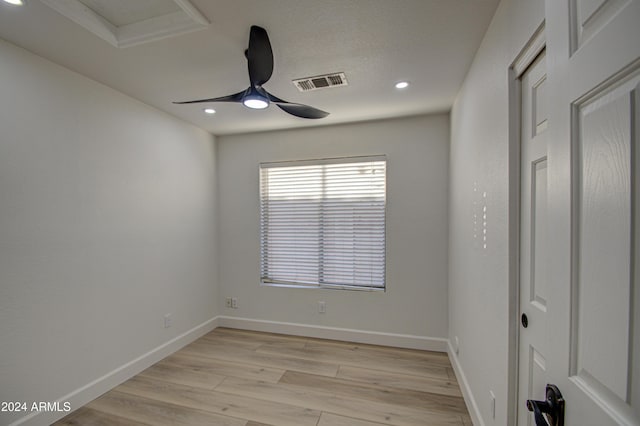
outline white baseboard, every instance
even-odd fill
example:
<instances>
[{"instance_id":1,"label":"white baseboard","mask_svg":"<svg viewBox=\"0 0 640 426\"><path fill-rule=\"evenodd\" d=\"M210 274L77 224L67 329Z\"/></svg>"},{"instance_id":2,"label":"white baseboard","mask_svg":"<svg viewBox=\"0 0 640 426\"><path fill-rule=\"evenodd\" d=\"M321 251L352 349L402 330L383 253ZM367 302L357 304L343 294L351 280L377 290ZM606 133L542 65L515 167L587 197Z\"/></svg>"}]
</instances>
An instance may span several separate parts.
<instances>
[{"instance_id":1,"label":"white baseboard","mask_svg":"<svg viewBox=\"0 0 640 426\"><path fill-rule=\"evenodd\" d=\"M485 424L481 417L479 409L468 382L456 354L450 341L448 341L448 355L458 382L474 426L485 426Z\"/></svg>"},{"instance_id":2,"label":"white baseboard","mask_svg":"<svg viewBox=\"0 0 640 426\"><path fill-rule=\"evenodd\" d=\"M447 338L436 338L402 334L388 333L320 326L242 318L223 316L218 316L218 326L232 328L275 333L283 334L362 343L442 352L447 352Z\"/></svg>"},{"instance_id":3,"label":"white baseboard","mask_svg":"<svg viewBox=\"0 0 640 426\"><path fill-rule=\"evenodd\" d=\"M159 346L99 378L85 385L58 399L59 405L63 406L64 402L69 402L73 410L77 409L159 361L180 349L205 334L219 326L218 317L214 317ZM8 426L37 426L48 425L70 414L66 412L55 412L34 412L13 422Z\"/></svg>"}]
</instances>

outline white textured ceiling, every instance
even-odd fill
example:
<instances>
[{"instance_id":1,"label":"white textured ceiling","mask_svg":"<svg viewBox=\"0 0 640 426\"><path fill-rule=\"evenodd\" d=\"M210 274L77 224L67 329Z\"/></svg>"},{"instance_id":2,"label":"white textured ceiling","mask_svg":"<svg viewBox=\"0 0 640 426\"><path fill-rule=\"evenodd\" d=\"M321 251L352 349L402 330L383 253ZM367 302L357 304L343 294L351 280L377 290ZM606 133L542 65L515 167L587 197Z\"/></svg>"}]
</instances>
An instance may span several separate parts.
<instances>
[{"instance_id":1,"label":"white textured ceiling","mask_svg":"<svg viewBox=\"0 0 640 426\"><path fill-rule=\"evenodd\" d=\"M72 21L36 0L30 0L25 7L13 7L0 2L0 37L15 44L216 134L227 134L376 119L449 110L492 16L499 0L190 0L193 5L212 22L206 29L125 48L116 48ZM247 46L250 26L255 24L267 29L273 48L275 65L273 77L264 86L273 94L288 101L307 104L332 113L329 117L319 120L306 120L288 115L275 106L259 111L228 103L211 104L218 112L211 116L201 113L206 104L174 105L170 102L221 96L241 91L249 85L244 51ZM345 87L301 93L291 83L292 79L344 71L350 84ZM412 86L402 91L393 88L398 80L409 80ZM86 1L99 4L100 0Z\"/></svg>"}]
</instances>

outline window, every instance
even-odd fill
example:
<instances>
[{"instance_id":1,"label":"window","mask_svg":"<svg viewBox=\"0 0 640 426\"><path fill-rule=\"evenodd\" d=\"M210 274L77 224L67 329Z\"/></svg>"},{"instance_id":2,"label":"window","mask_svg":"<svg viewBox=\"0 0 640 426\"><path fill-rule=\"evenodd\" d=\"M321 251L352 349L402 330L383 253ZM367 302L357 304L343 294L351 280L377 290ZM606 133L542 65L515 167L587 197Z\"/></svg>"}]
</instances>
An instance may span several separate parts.
<instances>
[{"instance_id":1,"label":"window","mask_svg":"<svg viewBox=\"0 0 640 426\"><path fill-rule=\"evenodd\" d=\"M376 156L260 164L261 262L261 283L268 285L320 287L373 290L385 290L385 257L386 161L385 156Z\"/></svg>"}]
</instances>

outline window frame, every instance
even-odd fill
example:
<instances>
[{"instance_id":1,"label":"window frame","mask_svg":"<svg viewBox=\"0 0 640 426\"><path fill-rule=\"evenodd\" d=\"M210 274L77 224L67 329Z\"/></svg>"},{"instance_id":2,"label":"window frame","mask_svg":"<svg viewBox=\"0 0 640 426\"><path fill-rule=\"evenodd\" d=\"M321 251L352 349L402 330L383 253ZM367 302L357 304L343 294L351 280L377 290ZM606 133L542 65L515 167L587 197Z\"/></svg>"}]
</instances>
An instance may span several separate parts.
<instances>
[{"instance_id":1,"label":"window frame","mask_svg":"<svg viewBox=\"0 0 640 426\"><path fill-rule=\"evenodd\" d=\"M258 167L259 181L258 195L259 201L260 278L260 285L267 287L301 288L345 290L377 292L387 292L387 223L388 213L387 209L388 201L387 194L388 162L386 154L370 155L326 158L265 162L261 162ZM321 166L335 164L344 164L371 163L374 162L384 162L383 194L384 198L382 211L383 215L383 224L381 228L383 240L381 252L383 259L381 278L382 286L367 285L327 283L323 282L306 283L273 279L269 279L263 275L264 270L264 254L263 203L263 169L282 167L311 166ZM323 274L323 267L318 266L318 276ZM323 180L323 190L326 185Z\"/></svg>"}]
</instances>

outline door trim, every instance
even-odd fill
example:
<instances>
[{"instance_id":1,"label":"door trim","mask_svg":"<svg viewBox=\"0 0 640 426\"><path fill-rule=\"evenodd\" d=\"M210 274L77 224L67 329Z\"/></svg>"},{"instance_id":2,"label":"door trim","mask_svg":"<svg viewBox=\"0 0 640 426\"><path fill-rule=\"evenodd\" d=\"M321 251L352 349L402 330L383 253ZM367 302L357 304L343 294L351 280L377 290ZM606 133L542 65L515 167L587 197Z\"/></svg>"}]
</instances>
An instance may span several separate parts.
<instances>
[{"instance_id":1,"label":"door trim","mask_svg":"<svg viewBox=\"0 0 640 426\"><path fill-rule=\"evenodd\" d=\"M520 213L521 133L521 91L520 78L524 72L533 62L541 51L546 47L545 24L544 19L509 66L508 72L509 114L509 150L508 159L509 163L508 206L508 241L509 265L508 270L509 284L508 307L509 327L508 349L507 424L517 425L518 403L519 345L520 320L519 322L520 309L519 305L520 291L519 277L520 273Z\"/></svg>"}]
</instances>

